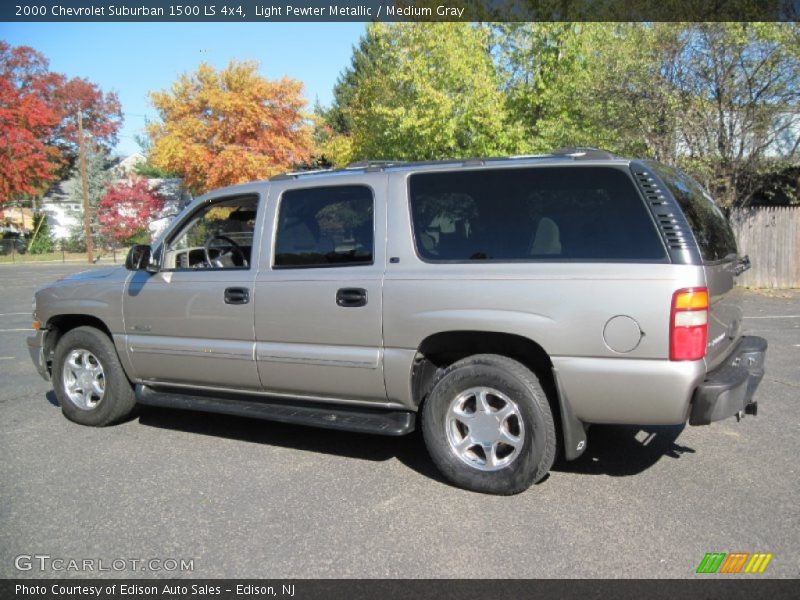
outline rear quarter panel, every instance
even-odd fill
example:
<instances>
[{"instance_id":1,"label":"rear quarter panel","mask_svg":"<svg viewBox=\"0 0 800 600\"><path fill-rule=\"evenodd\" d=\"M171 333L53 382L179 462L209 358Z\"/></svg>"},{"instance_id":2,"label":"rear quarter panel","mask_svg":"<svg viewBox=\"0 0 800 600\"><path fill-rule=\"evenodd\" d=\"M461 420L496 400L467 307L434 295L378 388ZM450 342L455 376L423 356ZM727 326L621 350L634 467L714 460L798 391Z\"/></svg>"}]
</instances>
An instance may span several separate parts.
<instances>
[{"instance_id":1,"label":"rear quarter panel","mask_svg":"<svg viewBox=\"0 0 800 600\"><path fill-rule=\"evenodd\" d=\"M669 361L669 322L672 294L678 288L704 285L703 268L689 265L567 262L481 263L424 263L414 250L403 178L391 182L388 256L398 259L388 264L384 285L384 329L386 386L389 399L412 405L409 376L416 350L428 336L445 331L494 331L524 336L538 343L551 358L564 390L577 417L589 422L676 423L685 419L691 389L704 370L703 362L673 363ZM642 335L637 346L628 352L617 352L608 346L603 334L607 321L618 315L629 316L637 322Z\"/></svg>"}]
</instances>

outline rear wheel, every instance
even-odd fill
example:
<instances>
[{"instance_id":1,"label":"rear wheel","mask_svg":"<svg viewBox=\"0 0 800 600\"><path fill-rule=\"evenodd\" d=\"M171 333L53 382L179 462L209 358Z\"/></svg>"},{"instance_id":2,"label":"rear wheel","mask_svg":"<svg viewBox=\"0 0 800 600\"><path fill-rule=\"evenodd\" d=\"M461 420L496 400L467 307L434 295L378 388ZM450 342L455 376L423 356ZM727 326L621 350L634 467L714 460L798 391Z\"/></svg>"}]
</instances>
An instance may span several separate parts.
<instances>
[{"instance_id":1,"label":"rear wheel","mask_svg":"<svg viewBox=\"0 0 800 600\"><path fill-rule=\"evenodd\" d=\"M486 354L472 356L457 362L445 369L436 382L422 409L422 429L426 445L435 464L447 479L464 488L485 493L508 495L523 491L546 475L555 460L556 436L551 409L545 393L536 376L519 362L503 356Z\"/></svg>"},{"instance_id":2,"label":"rear wheel","mask_svg":"<svg viewBox=\"0 0 800 600\"><path fill-rule=\"evenodd\" d=\"M132 414L136 404L133 389L122 368L113 344L106 334L94 327L77 327L64 334L58 342L55 351L52 379L55 392L65 416L72 421L85 425L103 426L119 422Z\"/></svg>"}]
</instances>

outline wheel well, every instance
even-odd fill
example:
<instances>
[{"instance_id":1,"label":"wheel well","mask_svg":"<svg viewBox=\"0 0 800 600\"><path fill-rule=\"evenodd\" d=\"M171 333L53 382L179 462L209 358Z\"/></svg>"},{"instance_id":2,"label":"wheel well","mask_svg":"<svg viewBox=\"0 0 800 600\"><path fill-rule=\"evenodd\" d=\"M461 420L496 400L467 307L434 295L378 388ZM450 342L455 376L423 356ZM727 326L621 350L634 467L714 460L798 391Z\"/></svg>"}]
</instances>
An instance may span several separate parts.
<instances>
[{"instance_id":1,"label":"wheel well","mask_svg":"<svg viewBox=\"0 0 800 600\"><path fill-rule=\"evenodd\" d=\"M71 330L81 326L91 326L103 332L111 339L113 339L110 331L103 321L93 316L77 314L56 315L47 321L47 327L48 333L45 339L45 345L44 354L48 370L52 372L52 362L56 346L61 337L66 333Z\"/></svg>"},{"instance_id":2,"label":"wheel well","mask_svg":"<svg viewBox=\"0 0 800 600\"><path fill-rule=\"evenodd\" d=\"M434 334L425 339L418 348L412 371L412 392L415 403L420 406L432 388L438 372L451 364L474 354L497 354L517 360L536 374L545 390L551 403L555 415L558 411L551 361L547 353L540 345L526 337L507 333L472 331L454 331Z\"/></svg>"}]
</instances>

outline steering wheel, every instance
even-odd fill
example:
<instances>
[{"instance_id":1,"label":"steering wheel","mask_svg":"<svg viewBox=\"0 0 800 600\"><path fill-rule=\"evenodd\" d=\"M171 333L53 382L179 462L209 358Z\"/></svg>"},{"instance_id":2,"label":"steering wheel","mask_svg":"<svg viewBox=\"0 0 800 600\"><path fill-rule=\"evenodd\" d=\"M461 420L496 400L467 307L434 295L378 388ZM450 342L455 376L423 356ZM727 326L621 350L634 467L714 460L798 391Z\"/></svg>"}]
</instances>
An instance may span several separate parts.
<instances>
[{"instance_id":1,"label":"steering wheel","mask_svg":"<svg viewBox=\"0 0 800 600\"><path fill-rule=\"evenodd\" d=\"M239 266L249 267L248 261L246 255L239 245L228 236L218 234L209 236L204 244L204 248L205 260L208 266L214 268L227 268ZM210 250L213 240L222 240L227 245L219 247L219 254L212 260ZM241 265L237 265L233 258L234 254L238 256L241 261Z\"/></svg>"}]
</instances>

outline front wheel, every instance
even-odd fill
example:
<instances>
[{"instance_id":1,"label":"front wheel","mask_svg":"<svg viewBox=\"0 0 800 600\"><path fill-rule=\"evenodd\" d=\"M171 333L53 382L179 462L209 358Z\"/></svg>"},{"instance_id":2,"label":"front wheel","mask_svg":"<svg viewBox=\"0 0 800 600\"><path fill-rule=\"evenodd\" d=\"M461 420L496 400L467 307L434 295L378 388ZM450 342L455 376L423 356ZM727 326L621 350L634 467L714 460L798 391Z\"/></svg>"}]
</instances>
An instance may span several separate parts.
<instances>
[{"instance_id":1,"label":"front wheel","mask_svg":"<svg viewBox=\"0 0 800 600\"><path fill-rule=\"evenodd\" d=\"M52 377L54 390L61 406L63 414L69 419L80 424L92 426L103 426L119 422L132 414L136 404L133 389L120 364L114 345L105 333L93 327L76 327L63 335L56 345Z\"/></svg>"},{"instance_id":2,"label":"front wheel","mask_svg":"<svg viewBox=\"0 0 800 600\"><path fill-rule=\"evenodd\" d=\"M503 356L486 354L471 356L455 363L443 371L422 408L422 429L427 448L436 466L448 480L464 488L485 493L508 495L521 492L542 479L550 469L555 458L556 436L552 413L545 393L536 376L519 362Z\"/></svg>"}]
</instances>

